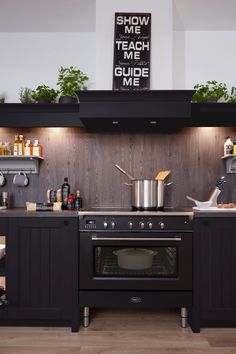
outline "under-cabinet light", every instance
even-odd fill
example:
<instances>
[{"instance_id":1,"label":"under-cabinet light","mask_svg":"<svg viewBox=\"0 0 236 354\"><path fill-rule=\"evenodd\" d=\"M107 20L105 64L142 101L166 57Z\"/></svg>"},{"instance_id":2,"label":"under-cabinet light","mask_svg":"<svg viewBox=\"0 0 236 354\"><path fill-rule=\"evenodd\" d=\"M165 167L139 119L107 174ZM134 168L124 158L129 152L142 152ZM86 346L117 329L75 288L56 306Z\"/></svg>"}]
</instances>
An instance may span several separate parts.
<instances>
[{"instance_id":1,"label":"under-cabinet light","mask_svg":"<svg viewBox=\"0 0 236 354\"><path fill-rule=\"evenodd\" d=\"M157 121L156 120L152 120L151 122L150 120L150 124L153 125L157 124Z\"/></svg>"},{"instance_id":2,"label":"under-cabinet light","mask_svg":"<svg viewBox=\"0 0 236 354\"><path fill-rule=\"evenodd\" d=\"M119 123L119 121L112 121L113 126L114 125L118 125Z\"/></svg>"}]
</instances>

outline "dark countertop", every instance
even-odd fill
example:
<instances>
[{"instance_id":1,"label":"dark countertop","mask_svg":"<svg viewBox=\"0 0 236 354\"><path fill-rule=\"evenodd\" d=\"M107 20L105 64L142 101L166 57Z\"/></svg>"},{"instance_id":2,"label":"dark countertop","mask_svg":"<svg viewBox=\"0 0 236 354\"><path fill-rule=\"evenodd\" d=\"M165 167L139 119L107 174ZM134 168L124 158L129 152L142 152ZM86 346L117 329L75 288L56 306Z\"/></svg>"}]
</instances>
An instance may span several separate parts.
<instances>
[{"instance_id":1,"label":"dark countertop","mask_svg":"<svg viewBox=\"0 0 236 354\"><path fill-rule=\"evenodd\" d=\"M11 209L6 209L0 210L0 217L64 217L77 217L78 215L78 211L27 211L26 208L9 208Z\"/></svg>"},{"instance_id":2,"label":"dark countertop","mask_svg":"<svg viewBox=\"0 0 236 354\"><path fill-rule=\"evenodd\" d=\"M194 218L199 218L203 217L212 218L212 217L217 218L225 217L236 218L236 209L223 209L225 210L220 209L217 211L209 211L205 210L199 211L194 210Z\"/></svg>"}]
</instances>

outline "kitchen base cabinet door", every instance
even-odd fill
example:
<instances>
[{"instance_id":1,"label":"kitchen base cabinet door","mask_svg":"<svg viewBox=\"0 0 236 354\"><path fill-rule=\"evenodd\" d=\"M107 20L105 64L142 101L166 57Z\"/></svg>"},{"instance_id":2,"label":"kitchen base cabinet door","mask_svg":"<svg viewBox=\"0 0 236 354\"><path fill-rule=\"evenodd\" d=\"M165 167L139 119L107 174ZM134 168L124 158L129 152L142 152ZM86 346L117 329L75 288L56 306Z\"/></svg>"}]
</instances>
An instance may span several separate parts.
<instances>
[{"instance_id":1,"label":"kitchen base cabinet door","mask_svg":"<svg viewBox=\"0 0 236 354\"><path fill-rule=\"evenodd\" d=\"M198 317L200 326L226 327L231 326L236 327L236 235L236 219L231 217L223 217L215 218L200 218L195 222L194 231L194 303L196 318Z\"/></svg>"},{"instance_id":2,"label":"kitchen base cabinet door","mask_svg":"<svg viewBox=\"0 0 236 354\"><path fill-rule=\"evenodd\" d=\"M7 245L8 252L7 265L7 289L9 301L8 318L16 320L57 321L71 321L72 327L76 328L78 321L78 231L77 218L69 218L51 217L45 218L35 217L21 218L11 219L9 230Z\"/></svg>"}]
</instances>

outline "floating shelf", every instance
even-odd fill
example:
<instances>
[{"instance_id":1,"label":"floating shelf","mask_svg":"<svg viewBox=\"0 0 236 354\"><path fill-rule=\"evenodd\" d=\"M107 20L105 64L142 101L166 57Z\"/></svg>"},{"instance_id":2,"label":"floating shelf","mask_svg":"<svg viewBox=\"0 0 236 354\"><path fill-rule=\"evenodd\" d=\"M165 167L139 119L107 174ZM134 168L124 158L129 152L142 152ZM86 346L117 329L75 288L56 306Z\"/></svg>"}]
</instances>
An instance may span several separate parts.
<instances>
[{"instance_id":1,"label":"floating shelf","mask_svg":"<svg viewBox=\"0 0 236 354\"><path fill-rule=\"evenodd\" d=\"M79 104L37 104L5 103L0 105L0 127L81 127L82 125L79 116Z\"/></svg>"},{"instance_id":2,"label":"floating shelf","mask_svg":"<svg viewBox=\"0 0 236 354\"><path fill-rule=\"evenodd\" d=\"M24 172L28 174L38 174L39 172L39 161L44 159L43 157L31 156L16 156L0 155L0 172L4 173L5 174L15 174L20 172Z\"/></svg>"},{"instance_id":3,"label":"floating shelf","mask_svg":"<svg viewBox=\"0 0 236 354\"><path fill-rule=\"evenodd\" d=\"M226 173L236 173L236 155L234 154L228 154L230 155L222 156L221 159L226 161Z\"/></svg>"}]
</instances>

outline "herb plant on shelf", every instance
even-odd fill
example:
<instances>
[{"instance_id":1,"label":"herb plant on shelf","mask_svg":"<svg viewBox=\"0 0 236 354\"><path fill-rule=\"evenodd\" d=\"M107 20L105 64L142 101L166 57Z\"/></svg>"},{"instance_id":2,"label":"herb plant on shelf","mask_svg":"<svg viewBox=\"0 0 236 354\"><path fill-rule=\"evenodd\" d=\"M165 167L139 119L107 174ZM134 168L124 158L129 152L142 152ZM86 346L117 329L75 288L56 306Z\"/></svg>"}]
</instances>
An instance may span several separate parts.
<instances>
[{"instance_id":1,"label":"herb plant on shelf","mask_svg":"<svg viewBox=\"0 0 236 354\"><path fill-rule=\"evenodd\" d=\"M192 98L192 102L196 103L209 102L216 102L220 99L224 98L226 101L227 97L227 89L225 83L218 83L217 81L213 80L211 81L207 81L205 85L200 84L196 84L194 87L196 90Z\"/></svg>"},{"instance_id":2,"label":"herb plant on shelf","mask_svg":"<svg viewBox=\"0 0 236 354\"><path fill-rule=\"evenodd\" d=\"M44 85L41 85L37 87L36 90L32 91L32 97L36 102L41 103L54 103L59 93L59 91L53 89L48 86Z\"/></svg>"},{"instance_id":3,"label":"herb plant on shelf","mask_svg":"<svg viewBox=\"0 0 236 354\"><path fill-rule=\"evenodd\" d=\"M0 97L0 104L6 103L5 102L5 97Z\"/></svg>"},{"instance_id":4,"label":"herb plant on shelf","mask_svg":"<svg viewBox=\"0 0 236 354\"><path fill-rule=\"evenodd\" d=\"M226 102L229 103L236 103L236 87L233 87L232 86L231 91L230 95L227 95Z\"/></svg>"},{"instance_id":5,"label":"herb plant on shelf","mask_svg":"<svg viewBox=\"0 0 236 354\"><path fill-rule=\"evenodd\" d=\"M26 87L24 89L23 86L20 90L19 96L20 102L26 104L30 104L34 103L34 100L32 96L32 91L31 89Z\"/></svg>"},{"instance_id":6,"label":"herb plant on shelf","mask_svg":"<svg viewBox=\"0 0 236 354\"><path fill-rule=\"evenodd\" d=\"M68 68L62 67L60 67L59 71L59 75L57 85L59 86L61 95L59 99L59 103L77 103L78 101L78 97L77 95L78 91L85 90L86 88L86 82L87 82L89 78L80 70L76 68L72 66Z\"/></svg>"}]
</instances>

